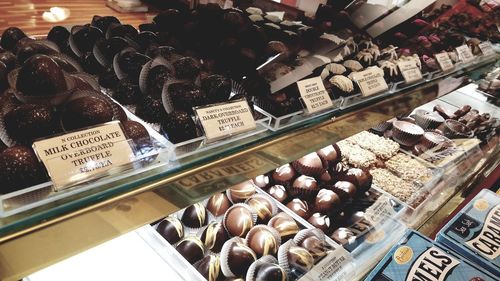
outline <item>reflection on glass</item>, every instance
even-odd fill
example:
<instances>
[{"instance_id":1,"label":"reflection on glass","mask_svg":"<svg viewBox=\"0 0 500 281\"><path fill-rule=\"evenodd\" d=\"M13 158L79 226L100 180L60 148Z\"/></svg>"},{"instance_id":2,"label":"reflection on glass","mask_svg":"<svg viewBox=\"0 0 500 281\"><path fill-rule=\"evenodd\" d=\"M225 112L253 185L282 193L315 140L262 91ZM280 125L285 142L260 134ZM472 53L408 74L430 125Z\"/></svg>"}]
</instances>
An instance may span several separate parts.
<instances>
[{"instance_id":1,"label":"reflection on glass","mask_svg":"<svg viewBox=\"0 0 500 281\"><path fill-rule=\"evenodd\" d=\"M66 8L62 7L51 7L48 11L44 12L42 16L43 20L47 21L48 22L58 22L63 21L69 17L70 15L70 10Z\"/></svg>"}]
</instances>

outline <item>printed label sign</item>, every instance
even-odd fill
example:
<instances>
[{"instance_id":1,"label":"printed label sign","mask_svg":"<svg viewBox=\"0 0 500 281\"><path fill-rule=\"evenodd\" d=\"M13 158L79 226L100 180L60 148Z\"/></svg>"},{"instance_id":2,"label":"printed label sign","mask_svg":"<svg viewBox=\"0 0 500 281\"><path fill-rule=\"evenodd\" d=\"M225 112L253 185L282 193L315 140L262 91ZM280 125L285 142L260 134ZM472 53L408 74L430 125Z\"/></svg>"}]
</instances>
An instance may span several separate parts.
<instances>
[{"instance_id":1,"label":"printed label sign","mask_svg":"<svg viewBox=\"0 0 500 281\"><path fill-rule=\"evenodd\" d=\"M468 62L472 61L474 57L470 49L467 45L464 45L457 47L456 50L461 61L464 62Z\"/></svg>"},{"instance_id":2,"label":"printed label sign","mask_svg":"<svg viewBox=\"0 0 500 281\"><path fill-rule=\"evenodd\" d=\"M453 62L451 60L448 54L449 53L444 52L442 53L435 54L435 57L442 71L448 71L454 68Z\"/></svg>"},{"instance_id":3,"label":"printed label sign","mask_svg":"<svg viewBox=\"0 0 500 281\"><path fill-rule=\"evenodd\" d=\"M256 124L248 104L246 100L243 99L216 105L194 108L195 111L204 130L208 142L212 142L218 140L237 134L250 131L256 128Z\"/></svg>"},{"instance_id":4,"label":"printed label sign","mask_svg":"<svg viewBox=\"0 0 500 281\"><path fill-rule=\"evenodd\" d=\"M487 42L483 42L478 45L483 55L486 56L494 54L495 52L490 42L486 41Z\"/></svg>"},{"instance_id":5,"label":"printed label sign","mask_svg":"<svg viewBox=\"0 0 500 281\"><path fill-rule=\"evenodd\" d=\"M394 217L396 213L389 197L385 195L383 195L378 198L374 204L367 209L365 213L365 217L373 226L388 219Z\"/></svg>"},{"instance_id":6,"label":"printed label sign","mask_svg":"<svg viewBox=\"0 0 500 281\"><path fill-rule=\"evenodd\" d=\"M388 90L388 86L384 78L384 71L377 67L370 67L363 71L352 74L353 79L358 85L361 90L362 96L368 96L372 95Z\"/></svg>"},{"instance_id":7,"label":"printed label sign","mask_svg":"<svg viewBox=\"0 0 500 281\"><path fill-rule=\"evenodd\" d=\"M349 279L348 276L353 273L352 261L348 252L342 247L338 247L324 258L318 263L307 273L300 278L299 281L310 281L308 280L325 281L327 280L332 281L337 281Z\"/></svg>"},{"instance_id":8,"label":"printed label sign","mask_svg":"<svg viewBox=\"0 0 500 281\"><path fill-rule=\"evenodd\" d=\"M58 190L65 188L72 184L92 178L99 174L109 170L132 162L134 154L120 126L119 122L112 122L88 129L51 138L35 142L33 148L39 158L45 166L52 180L54 188Z\"/></svg>"},{"instance_id":9,"label":"printed label sign","mask_svg":"<svg viewBox=\"0 0 500 281\"><path fill-rule=\"evenodd\" d=\"M328 93L325 88L321 77L314 77L306 80L298 81L297 84L300 94L305 105L308 113L313 113L317 112L333 107L333 103Z\"/></svg>"},{"instance_id":10,"label":"printed label sign","mask_svg":"<svg viewBox=\"0 0 500 281\"><path fill-rule=\"evenodd\" d=\"M397 64L406 83L409 84L423 79L423 78L422 74L415 61L411 60L409 61L401 61L397 63Z\"/></svg>"}]
</instances>

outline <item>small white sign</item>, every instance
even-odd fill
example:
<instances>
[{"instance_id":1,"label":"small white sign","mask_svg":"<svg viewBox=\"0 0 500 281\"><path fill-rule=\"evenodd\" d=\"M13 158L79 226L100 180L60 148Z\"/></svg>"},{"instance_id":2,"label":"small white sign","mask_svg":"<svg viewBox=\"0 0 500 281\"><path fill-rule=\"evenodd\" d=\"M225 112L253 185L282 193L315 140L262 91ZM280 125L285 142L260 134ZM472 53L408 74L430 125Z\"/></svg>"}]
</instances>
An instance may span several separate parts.
<instances>
[{"instance_id":1,"label":"small white sign","mask_svg":"<svg viewBox=\"0 0 500 281\"><path fill-rule=\"evenodd\" d=\"M466 63L471 61L474 59L474 55L472 53L470 49L467 45L463 45L458 47L457 46L456 50L461 61Z\"/></svg>"},{"instance_id":2,"label":"small white sign","mask_svg":"<svg viewBox=\"0 0 500 281\"><path fill-rule=\"evenodd\" d=\"M395 211L392 203L391 202L392 199L385 195L383 195L378 198L376 202L365 211L365 217L372 225L376 225L379 223L384 223L388 219L392 218L396 215L396 211Z\"/></svg>"},{"instance_id":3,"label":"small white sign","mask_svg":"<svg viewBox=\"0 0 500 281\"><path fill-rule=\"evenodd\" d=\"M309 114L325 110L329 108L333 107L333 103L329 95L324 86L322 79L318 76L313 78L302 80L297 82L298 89L303 101L307 111Z\"/></svg>"},{"instance_id":4,"label":"small white sign","mask_svg":"<svg viewBox=\"0 0 500 281\"><path fill-rule=\"evenodd\" d=\"M320 261L308 272L299 279L299 281L310 281L308 280L327 281L325 280L333 281L348 280L353 273L353 262L350 254L342 247L338 247L333 251L326 256Z\"/></svg>"},{"instance_id":5,"label":"small white sign","mask_svg":"<svg viewBox=\"0 0 500 281\"><path fill-rule=\"evenodd\" d=\"M488 41L484 41L486 42L483 42L478 45L481 51L484 56L488 56L494 54L495 52L490 42Z\"/></svg>"},{"instance_id":6,"label":"small white sign","mask_svg":"<svg viewBox=\"0 0 500 281\"><path fill-rule=\"evenodd\" d=\"M442 71L448 71L454 68L454 65L449 56L447 52L443 52L441 53L435 54L436 61L437 61Z\"/></svg>"},{"instance_id":7,"label":"small white sign","mask_svg":"<svg viewBox=\"0 0 500 281\"><path fill-rule=\"evenodd\" d=\"M384 78L384 72L378 67L370 67L365 70L360 72L353 73L351 74L353 79L358 85L360 89L363 96L369 96L388 90L388 86Z\"/></svg>"},{"instance_id":8,"label":"small white sign","mask_svg":"<svg viewBox=\"0 0 500 281\"><path fill-rule=\"evenodd\" d=\"M397 64L406 83L409 84L423 79L423 78L422 74L415 61L414 60L410 60L408 61L401 61L397 63Z\"/></svg>"}]
</instances>

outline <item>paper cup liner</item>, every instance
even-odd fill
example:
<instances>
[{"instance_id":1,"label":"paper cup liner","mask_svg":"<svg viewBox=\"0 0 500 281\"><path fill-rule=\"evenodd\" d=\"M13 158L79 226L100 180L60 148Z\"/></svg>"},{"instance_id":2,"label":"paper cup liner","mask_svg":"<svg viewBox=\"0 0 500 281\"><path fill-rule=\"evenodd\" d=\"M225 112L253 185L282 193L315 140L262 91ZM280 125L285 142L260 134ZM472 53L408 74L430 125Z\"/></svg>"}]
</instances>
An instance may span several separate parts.
<instances>
[{"instance_id":1,"label":"paper cup liner","mask_svg":"<svg viewBox=\"0 0 500 281\"><path fill-rule=\"evenodd\" d=\"M451 140L444 136L435 132L425 132L423 136L421 141L423 145L424 146L428 149L431 149L442 143L447 142L451 142Z\"/></svg>"},{"instance_id":2,"label":"paper cup liner","mask_svg":"<svg viewBox=\"0 0 500 281\"><path fill-rule=\"evenodd\" d=\"M392 133L392 137L400 144L404 146L412 146L418 143L424 132L424 130L418 126L414 124L404 121L395 121L393 124Z\"/></svg>"},{"instance_id":3,"label":"paper cup liner","mask_svg":"<svg viewBox=\"0 0 500 281\"><path fill-rule=\"evenodd\" d=\"M298 225L296 220L290 215L284 212L280 212L269 221L267 225L276 229L280 234L280 235L282 242L283 242L292 238L299 232L300 228ZM280 218L282 219L281 220L277 222L281 222L280 224L276 225L274 225L274 220L278 220ZM284 228L278 229L277 226L283 226L286 221L287 224ZM285 227L289 224L293 224L293 225L289 227ZM282 230L281 232L279 231Z\"/></svg>"},{"instance_id":4,"label":"paper cup liner","mask_svg":"<svg viewBox=\"0 0 500 281\"><path fill-rule=\"evenodd\" d=\"M278 262L276 258L270 255L267 255L260 258L254 262L252 264L249 268L246 275L245 281L254 281L256 276L255 277L256 271L256 267L261 264L270 263L278 265ZM284 274L286 274L285 271Z\"/></svg>"},{"instance_id":5,"label":"paper cup liner","mask_svg":"<svg viewBox=\"0 0 500 281\"><path fill-rule=\"evenodd\" d=\"M243 238L239 237L234 237L229 240L225 242L222 248L220 256L221 260L221 269L225 277L245 277L249 267L252 265L250 264L246 269L241 267L245 266L243 265L239 265L241 270L246 272L243 276L239 276L235 273L231 269L229 265L229 256L231 248L233 243L238 243L242 247L244 247L252 253L253 253L254 259L254 263L256 259L257 259L255 253L250 248L246 246L245 241Z\"/></svg>"},{"instance_id":6,"label":"paper cup liner","mask_svg":"<svg viewBox=\"0 0 500 281\"><path fill-rule=\"evenodd\" d=\"M258 222L265 223L278 212L278 208L275 202L270 198L263 194L254 194L254 195L246 200L245 203L246 204L253 208L255 213L257 214L257 218ZM268 209L264 204L259 201L257 201L259 205L257 208L252 207L249 203L253 199L254 199L257 198L261 200L265 200L270 206L272 208Z\"/></svg>"},{"instance_id":7,"label":"paper cup liner","mask_svg":"<svg viewBox=\"0 0 500 281\"><path fill-rule=\"evenodd\" d=\"M309 176L313 177L321 175L324 171L325 170L323 166L319 167L313 167L305 165L296 160L292 162L292 165L296 171L298 171L300 174Z\"/></svg>"},{"instance_id":8,"label":"paper cup liner","mask_svg":"<svg viewBox=\"0 0 500 281\"><path fill-rule=\"evenodd\" d=\"M49 56L53 59L54 59L63 70L69 73L83 73L84 71L81 65L72 57L66 54L62 53L56 53ZM64 63L67 65L62 65L60 64Z\"/></svg>"},{"instance_id":9,"label":"paper cup liner","mask_svg":"<svg viewBox=\"0 0 500 281\"><path fill-rule=\"evenodd\" d=\"M281 245L281 237L277 230L269 226L265 225L255 225L247 234L245 239L247 247L251 247L251 241L250 241L252 237L256 232L261 231L267 231L274 237L276 244L276 251L271 251L268 253L263 253L263 256L268 255L276 255L280 245ZM260 254L256 252L257 256L258 255Z\"/></svg>"},{"instance_id":10,"label":"paper cup liner","mask_svg":"<svg viewBox=\"0 0 500 281\"><path fill-rule=\"evenodd\" d=\"M96 77L87 73L81 72L77 72L79 73L74 73L70 74L71 78L73 78L74 82L74 89L89 90L101 91L100 90L100 86Z\"/></svg>"},{"instance_id":11,"label":"paper cup liner","mask_svg":"<svg viewBox=\"0 0 500 281\"><path fill-rule=\"evenodd\" d=\"M251 222L251 223L248 228L241 236L241 237L245 237L248 232L255 226L257 219L257 215L251 207L246 204L242 203L237 203L230 207L226 212L224 216L222 221L223 225L230 236L232 236L232 235L227 226L228 220L228 215L232 209L242 207L246 209L250 212L252 217Z\"/></svg>"},{"instance_id":12,"label":"paper cup liner","mask_svg":"<svg viewBox=\"0 0 500 281\"><path fill-rule=\"evenodd\" d=\"M371 128L371 129L369 130L378 135L383 135L385 131L386 131L392 128L392 123L385 121L384 121Z\"/></svg>"},{"instance_id":13,"label":"paper cup liner","mask_svg":"<svg viewBox=\"0 0 500 281\"><path fill-rule=\"evenodd\" d=\"M456 138L468 138L472 137L474 133L470 130L462 123L458 121L452 119L448 119L444 121L443 132L445 136L451 139Z\"/></svg>"},{"instance_id":14,"label":"paper cup liner","mask_svg":"<svg viewBox=\"0 0 500 281\"><path fill-rule=\"evenodd\" d=\"M141 92L145 95L149 94L148 93L147 83L148 81L148 77L151 69L159 65L163 65L167 68L169 73L169 77L173 75L174 71L174 69L173 65L164 58L160 56L157 57L151 60L142 67L139 77L139 85Z\"/></svg>"},{"instance_id":15,"label":"paper cup liner","mask_svg":"<svg viewBox=\"0 0 500 281\"><path fill-rule=\"evenodd\" d=\"M444 120L440 115L433 113L428 113L422 114L416 113L414 119L415 117L415 120L416 124L423 128L424 130L429 129L434 129L440 126L444 121Z\"/></svg>"}]
</instances>

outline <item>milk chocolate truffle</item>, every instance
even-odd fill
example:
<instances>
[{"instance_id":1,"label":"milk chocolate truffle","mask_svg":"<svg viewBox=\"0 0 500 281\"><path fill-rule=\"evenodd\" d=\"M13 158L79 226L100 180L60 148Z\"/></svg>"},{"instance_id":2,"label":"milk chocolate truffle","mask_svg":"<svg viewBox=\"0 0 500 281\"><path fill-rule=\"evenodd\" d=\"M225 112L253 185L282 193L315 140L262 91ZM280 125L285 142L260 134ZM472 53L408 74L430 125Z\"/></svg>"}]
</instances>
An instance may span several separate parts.
<instances>
[{"instance_id":1,"label":"milk chocolate truffle","mask_svg":"<svg viewBox=\"0 0 500 281\"><path fill-rule=\"evenodd\" d=\"M302 273L305 273L309 271L313 268L314 264L314 259L307 249L304 248L299 246L291 246L288 250L287 257L289 266L294 269L297 270Z\"/></svg>"},{"instance_id":2,"label":"milk chocolate truffle","mask_svg":"<svg viewBox=\"0 0 500 281\"><path fill-rule=\"evenodd\" d=\"M16 86L19 91L26 95L33 96L52 96L67 90L67 84L62 70L56 62L51 58L45 55L34 55L24 62L19 72L16 83Z\"/></svg>"},{"instance_id":3,"label":"milk chocolate truffle","mask_svg":"<svg viewBox=\"0 0 500 281\"><path fill-rule=\"evenodd\" d=\"M206 256L194 265L197 271L208 281L215 281L220 280L220 276L222 276L220 264L220 259L218 255L211 254Z\"/></svg>"},{"instance_id":4,"label":"milk chocolate truffle","mask_svg":"<svg viewBox=\"0 0 500 281\"><path fill-rule=\"evenodd\" d=\"M201 203L197 203L190 206L185 209L182 215L181 220L185 226L192 228L199 228L207 224L208 220L208 214L206 209Z\"/></svg>"},{"instance_id":5,"label":"milk chocolate truffle","mask_svg":"<svg viewBox=\"0 0 500 281\"><path fill-rule=\"evenodd\" d=\"M277 207L275 205L269 198L262 194L256 194L250 198L246 201L246 204L253 208L254 211L257 215L257 223L259 224L263 224L267 223L269 219L273 216Z\"/></svg>"},{"instance_id":6,"label":"milk chocolate truffle","mask_svg":"<svg viewBox=\"0 0 500 281\"><path fill-rule=\"evenodd\" d=\"M238 203L243 202L252 196L256 191L256 187L251 180L249 180L233 186L226 191L226 193L229 199L234 203Z\"/></svg>"},{"instance_id":7,"label":"milk chocolate truffle","mask_svg":"<svg viewBox=\"0 0 500 281\"><path fill-rule=\"evenodd\" d=\"M305 219L308 217L309 212L309 208L307 202L297 198L294 198L293 200L289 202L286 206L292 211L299 216Z\"/></svg>"},{"instance_id":8,"label":"milk chocolate truffle","mask_svg":"<svg viewBox=\"0 0 500 281\"><path fill-rule=\"evenodd\" d=\"M37 104L22 104L7 112L4 117L5 128L9 136L16 141L22 143L29 144L34 140L38 138L49 136L55 133L59 130L59 120L56 114L55 108L49 105Z\"/></svg>"},{"instance_id":9,"label":"milk chocolate truffle","mask_svg":"<svg viewBox=\"0 0 500 281\"><path fill-rule=\"evenodd\" d=\"M292 166L300 173L304 175L311 176L319 176L324 171L323 164L320 157L319 157L317 153L313 152L306 155L292 162Z\"/></svg>"},{"instance_id":10,"label":"milk chocolate truffle","mask_svg":"<svg viewBox=\"0 0 500 281\"><path fill-rule=\"evenodd\" d=\"M208 200L208 201L206 205L207 210L213 215L216 217L223 215L232 204L224 193L218 193L214 195Z\"/></svg>"},{"instance_id":11,"label":"milk chocolate truffle","mask_svg":"<svg viewBox=\"0 0 500 281\"><path fill-rule=\"evenodd\" d=\"M193 120L189 114L185 112L181 111L174 111L166 115L168 116L161 121L161 127L164 132L168 135L168 139L174 143L178 143L186 141L197 137L197 133L196 126Z\"/></svg>"},{"instance_id":12,"label":"milk chocolate truffle","mask_svg":"<svg viewBox=\"0 0 500 281\"><path fill-rule=\"evenodd\" d=\"M292 187L290 190L291 195L294 196L299 196L308 197L313 196L319 191L319 187L316 180L312 177L303 175L297 178L293 183Z\"/></svg>"},{"instance_id":13,"label":"milk chocolate truffle","mask_svg":"<svg viewBox=\"0 0 500 281\"><path fill-rule=\"evenodd\" d=\"M61 121L65 130L73 130L109 122L113 119L113 110L110 104L103 98L92 96L84 96L70 101L64 105Z\"/></svg>"},{"instance_id":14,"label":"milk chocolate truffle","mask_svg":"<svg viewBox=\"0 0 500 281\"><path fill-rule=\"evenodd\" d=\"M293 167L289 164L285 164L285 165L279 167L275 169L272 174L272 177L275 182L282 185L290 185L293 180L296 176L296 172Z\"/></svg>"},{"instance_id":15,"label":"milk chocolate truffle","mask_svg":"<svg viewBox=\"0 0 500 281\"><path fill-rule=\"evenodd\" d=\"M156 229L159 234L164 238L171 244L175 244L176 243L182 239L184 235L184 228L181 222L176 217L170 216L168 217L167 217L159 223Z\"/></svg>"},{"instance_id":16,"label":"milk chocolate truffle","mask_svg":"<svg viewBox=\"0 0 500 281\"><path fill-rule=\"evenodd\" d=\"M202 259L205 253L205 249L203 243L196 237L187 237L183 239L177 244L176 249L189 263L193 264L198 261Z\"/></svg>"},{"instance_id":17,"label":"milk chocolate truffle","mask_svg":"<svg viewBox=\"0 0 500 281\"><path fill-rule=\"evenodd\" d=\"M274 228L264 225L257 225L251 229L248 233L246 237L246 243L256 254L259 257L267 255L276 255L277 252L280 245L280 237L278 232Z\"/></svg>"},{"instance_id":18,"label":"milk chocolate truffle","mask_svg":"<svg viewBox=\"0 0 500 281\"><path fill-rule=\"evenodd\" d=\"M359 190L363 192L369 189L370 189L372 182L373 178L369 171L360 169L358 168L350 168L347 172L345 177L342 177L343 180L348 181L355 185Z\"/></svg>"},{"instance_id":19,"label":"milk chocolate truffle","mask_svg":"<svg viewBox=\"0 0 500 281\"><path fill-rule=\"evenodd\" d=\"M346 181L338 181L332 188L332 190L338 194L343 202L345 202L354 197L357 191L356 186L350 182Z\"/></svg>"},{"instance_id":20,"label":"milk chocolate truffle","mask_svg":"<svg viewBox=\"0 0 500 281\"><path fill-rule=\"evenodd\" d=\"M253 179L253 183L258 187L262 189L266 189L269 184L270 184L271 180L269 176L265 175L259 175Z\"/></svg>"},{"instance_id":21,"label":"milk chocolate truffle","mask_svg":"<svg viewBox=\"0 0 500 281\"><path fill-rule=\"evenodd\" d=\"M204 243L205 247L213 252L218 253L221 251L223 244L230 239L222 223L216 222L211 222L205 229L202 233L200 240Z\"/></svg>"},{"instance_id":22,"label":"milk chocolate truffle","mask_svg":"<svg viewBox=\"0 0 500 281\"><path fill-rule=\"evenodd\" d=\"M313 229L306 229L308 230L303 230L297 234L294 240L297 244L297 245L306 249L310 252L314 259L315 263L322 259L323 257L327 255L329 248L324 239L324 233L317 233L317 230Z\"/></svg>"},{"instance_id":23,"label":"milk chocolate truffle","mask_svg":"<svg viewBox=\"0 0 500 281\"><path fill-rule=\"evenodd\" d=\"M224 216L223 222L224 226L230 235L233 236L245 237L250 229L254 226L255 218L251 208L247 205L243 204L237 204L229 208Z\"/></svg>"},{"instance_id":24,"label":"milk chocolate truffle","mask_svg":"<svg viewBox=\"0 0 500 281\"><path fill-rule=\"evenodd\" d=\"M341 200L338 194L335 192L331 190L327 189L321 189L317 195L315 199L314 205L316 210L327 213L338 209L341 205Z\"/></svg>"},{"instance_id":25,"label":"milk chocolate truffle","mask_svg":"<svg viewBox=\"0 0 500 281\"><path fill-rule=\"evenodd\" d=\"M340 149L336 144L332 144L334 145L329 145L321 149L316 152L319 157L322 161L324 167L331 167L333 166L341 160Z\"/></svg>"},{"instance_id":26,"label":"milk chocolate truffle","mask_svg":"<svg viewBox=\"0 0 500 281\"><path fill-rule=\"evenodd\" d=\"M287 279L287 275L283 268L278 265L274 263L266 262L262 262L255 265L254 277L255 278L251 280L260 281L286 281Z\"/></svg>"},{"instance_id":27,"label":"milk chocolate truffle","mask_svg":"<svg viewBox=\"0 0 500 281\"><path fill-rule=\"evenodd\" d=\"M235 237L225 243L222 249L221 254L221 267L223 272L226 277L244 277L252 263L257 259L256 255L252 249L245 245L245 240L239 237Z\"/></svg>"},{"instance_id":28,"label":"milk chocolate truffle","mask_svg":"<svg viewBox=\"0 0 500 281\"><path fill-rule=\"evenodd\" d=\"M4 151L0 153L0 181L1 183L0 194L6 194L15 191L41 183L46 179L44 171L32 149L26 146L14 146L5 149Z\"/></svg>"},{"instance_id":29,"label":"milk chocolate truffle","mask_svg":"<svg viewBox=\"0 0 500 281\"><path fill-rule=\"evenodd\" d=\"M275 199L279 202L281 203L285 202L288 198L288 194L284 186L280 185L273 185L268 189L268 193Z\"/></svg>"},{"instance_id":30,"label":"milk chocolate truffle","mask_svg":"<svg viewBox=\"0 0 500 281\"><path fill-rule=\"evenodd\" d=\"M127 138L131 139L137 144L145 144L145 143L150 141L150 136L146 128L140 123L136 121L126 121L121 123L125 134Z\"/></svg>"},{"instance_id":31,"label":"milk chocolate truffle","mask_svg":"<svg viewBox=\"0 0 500 281\"><path fill-rule=\"evenodd\" d=\"M321 230L325 233L326 233L329 231L330 227L330 218L327 216L320 213L314 213L308 220L309 223L315 227Z\"/></svg>"},{"instance_id":32,"label":"milk chocolate truffle","mask_svg":"<svg viewBox=\"0 0 500 281\"><path fill-rule=\"evenodd\" d=\"M282 242L283 242L291 238L297 233L299 232L299 227L294 219L289 215L283 212L280 212L268 221L268 226L272 227L277 230L281 237Z\"/></svg>"}]
</instances>

